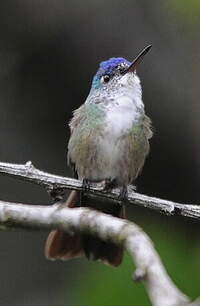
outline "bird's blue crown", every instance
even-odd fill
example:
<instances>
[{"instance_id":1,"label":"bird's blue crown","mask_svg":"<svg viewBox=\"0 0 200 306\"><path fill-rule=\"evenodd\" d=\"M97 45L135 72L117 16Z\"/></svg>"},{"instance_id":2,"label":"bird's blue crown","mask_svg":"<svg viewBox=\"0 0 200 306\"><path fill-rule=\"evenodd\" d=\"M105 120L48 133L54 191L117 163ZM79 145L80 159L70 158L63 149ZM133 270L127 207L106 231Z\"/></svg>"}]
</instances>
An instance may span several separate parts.
<instances>
[{"instance_id":1,"label":"bird's blue crown","mask_svg":"<svg viewBox=\"0 0 200 306\"><path fill-rule=\"evenodd\" d=\"M121 65L125 65L129 66L130 64L130 62L123 58L119 57L115 58L110 58L109 60L101 62L98 70L93 79L92 83L92 87L97 89L98 88L99 88L101 84L100 80L102 76L107 75L111 76L112 75L114 74L117 68Z\"/></svg>"}]
</instances>

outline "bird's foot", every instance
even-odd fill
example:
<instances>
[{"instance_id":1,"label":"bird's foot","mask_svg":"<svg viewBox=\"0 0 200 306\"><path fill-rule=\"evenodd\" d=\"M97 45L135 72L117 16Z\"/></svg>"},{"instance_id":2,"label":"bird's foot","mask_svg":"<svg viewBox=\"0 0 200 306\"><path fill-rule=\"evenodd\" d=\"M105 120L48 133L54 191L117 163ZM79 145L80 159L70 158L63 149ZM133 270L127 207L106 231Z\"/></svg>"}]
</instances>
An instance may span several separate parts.
<instances>
[{"instance_id":1,"label":"bird's foot","mask_svg":"<svg viewBox=\"0 0 200 306\"><path fill-rule=\"evenodd\" d=\"M120 193L118 199L121 201L122 205L126 204L126 203L128 199L128 191L127 186L122 186L120 189Z\"/></svg>"},{"instance_id":2,"label":"bird's foot","mask_svg":"<svg viewBox=\"0 0 200 306\"><path fill-rule=\"evenodd\" d=\"M90 181L87 179L83 179L82 187L84 192L88 192L90 189Z\"/></svg>"},{"instance_id":3,"label":"bird's foot","mask_svg":"<svg viewBox=\"0 0 200 306\"><path fill-rule=\"evenodd\" d=\"M83 179L82 187L82 191L80 193L80 206L84 206L84 194L88 192L90 189L90 181L87 179Z\"/></svg>"}]
</instances>

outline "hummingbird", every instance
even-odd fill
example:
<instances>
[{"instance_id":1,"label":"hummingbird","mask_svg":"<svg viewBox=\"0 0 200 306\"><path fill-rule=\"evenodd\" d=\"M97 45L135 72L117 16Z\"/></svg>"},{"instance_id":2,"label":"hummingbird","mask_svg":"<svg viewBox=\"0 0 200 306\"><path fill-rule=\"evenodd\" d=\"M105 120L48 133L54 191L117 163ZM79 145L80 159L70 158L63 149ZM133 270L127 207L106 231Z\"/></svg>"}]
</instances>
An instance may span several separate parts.
<instances>
[{"instance_id":1,"label":"hummingbird","mask_svg":"<svg viewBox=\"0 0 200 306\"><path fill-rule=\"evenodd\" d=\"M135 59L131 62L121 57L111 58L105 61L101 62L97 71L93 78L91 88L88 96L84 104L74 111L73 116L69 124L71 134L68 145L68 163L74 171L76 177L83 181L83 190L88 190L92 182L105 182L105 189L120 188L120 193L119 197L122 204L124 203L127 197L127 186L134 183L142 169L146 158L149 152L149 140L152 136L151 119L145 114L144 105L142 99L142 90L140 80L136 73L136 69L150 49L151 44L143 49ZM85 255L88 259L101 260L106 263L117 267L122 261L123 255L123 248L108 241L103 241L99 238L94 237L87 234L74 234L73 236L58 230L55 230L50 233L47 239L45 250L46 257L52 259L68 259ZM124 205L100 203L90 204L84 203L84 196L80 198L77 191L72 191L66 203L68 207L86 206L120 218L125 218Z\"/></svg>"}]
</instances>

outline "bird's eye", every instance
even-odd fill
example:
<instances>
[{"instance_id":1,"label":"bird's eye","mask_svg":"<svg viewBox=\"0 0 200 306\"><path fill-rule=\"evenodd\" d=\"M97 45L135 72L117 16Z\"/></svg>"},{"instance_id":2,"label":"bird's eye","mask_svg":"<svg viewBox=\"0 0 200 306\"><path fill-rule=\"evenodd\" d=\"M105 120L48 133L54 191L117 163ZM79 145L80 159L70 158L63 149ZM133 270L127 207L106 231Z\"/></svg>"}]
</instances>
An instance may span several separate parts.
<instances>
[{"instance_id":1,"label":"bird's eye","mask_svg":"<svg viewBox=\"0 0 200 306\"><path fill-rule=\"evenodd\" d=\"M102 80L104 83L108 83L110 79L110 76L108 75L104 75L103 77L102 75Z\"/></svg>"},{"instance_id":2,"label":"bird's eye","mask_svg":"<svg viewBox=\"0 0 200 306\"><path fill-rule=\"evenodd\" d=\"M119 72L122 76L123 75L126 69L124 66L120 66L122 67L119 67Z\"/></svg>"}]
</instances>

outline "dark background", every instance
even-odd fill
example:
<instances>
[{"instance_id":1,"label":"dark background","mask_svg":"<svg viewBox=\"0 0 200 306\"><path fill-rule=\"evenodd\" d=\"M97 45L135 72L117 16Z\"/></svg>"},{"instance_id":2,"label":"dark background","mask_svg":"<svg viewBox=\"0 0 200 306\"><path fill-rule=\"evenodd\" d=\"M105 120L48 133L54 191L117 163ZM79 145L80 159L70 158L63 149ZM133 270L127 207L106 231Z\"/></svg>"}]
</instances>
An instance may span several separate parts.
<instances>
[{"instance_id":1,"label":"dark background","mask_svg":"<svg viewBox=\"0 0 200 306\"><path fill-rule=\"evenodd\" d=\"M140 67L138 73L142 80L144 100L147 114L152 118L154 129L154 137L151 143L151 152L142 174L137 182L138 191L150 195L181 202L198 204L200 168L199 158L200 144L200 105L199 101L200 89L199 83L200 73L200 43L199 39L200 19L200 5L198 1L174 0L161 1L135 0L98 1L36 0L1 0L0 5L0 160L15 163L24 163L29 160L39 169L61 175L72 175L67 167L66 154L69 134L68 123L74 109L84 102L90 87L91 79L97 68L100 61L115 56L121 56L131 60L146 44L152 44L153 48ZM113 269L97 263L88 263L83 259L66 262L48 262L43 255L43 247L46 234L25 232L9 233L2 232L0 250L0 306L59 306L134 305L150 305L142 286L131 282L132 263L127 258L119 269ZM193 298L200 295L199 275L200 263L200 251L199 224L182 218L168 218L141 208L129 207L128 216L146 230L153 240L169 272L180 288ZM45 191L38 187L0 176L0 199L10 201L39 204L47 204L51 201Z\"/></svg>"}]
</instances>

